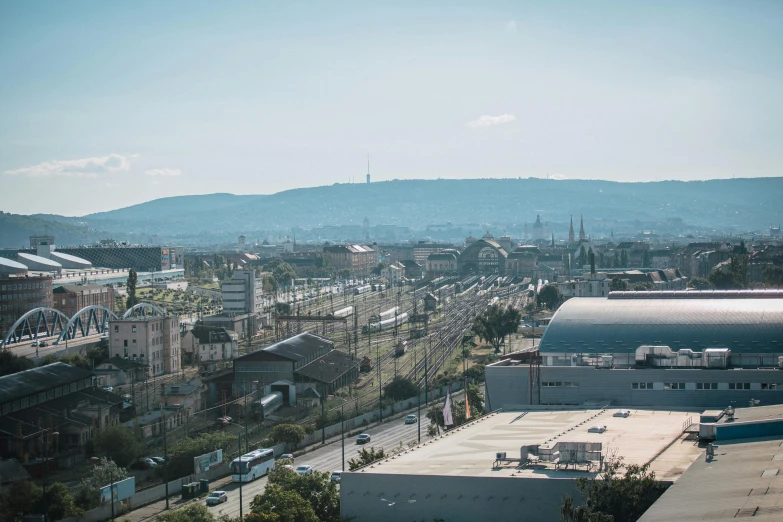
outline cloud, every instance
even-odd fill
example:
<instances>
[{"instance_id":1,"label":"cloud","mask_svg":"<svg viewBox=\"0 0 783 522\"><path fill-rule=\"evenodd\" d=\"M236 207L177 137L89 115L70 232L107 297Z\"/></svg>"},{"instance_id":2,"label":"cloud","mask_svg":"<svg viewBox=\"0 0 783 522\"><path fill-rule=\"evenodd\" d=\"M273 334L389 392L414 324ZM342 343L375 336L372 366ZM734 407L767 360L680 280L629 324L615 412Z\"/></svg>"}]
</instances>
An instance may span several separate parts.
<instances>
[{"instance_id":1,"label":"cloud","mask_svg":"<svg viewBox=\"0 0 783 522\"><path fill-rule=\"evenodd\" d=\"M3 171L6 175L36 177L63 176L70 177L96 177L101 174L118 172L129 170L132 161L138 155L129 155L125 156L113 153L106 156L85 158L73 160L59 160L41 163L33 166Z\"/></svg>"},{"instance_id":2,"label":"cloud","mask_svg":"<svg viewBox=\"0 0 783 522\"><path fill-rule=\"evenodd\" d=\"M495 126L510 123L517 120L513 114L506 113L498 116L484 115L480 116L477 120L469 122L468 126L475 128Z\"/></svg>"},{"instance_id":3,"label":"cloud","mask_svg":"<svg viewBox=\"0 0 783 522\"><path fill-rule=\"evenodd\" d=\"M506 23L505 28L506 26L506 31L511 32L517 32L517 24L516 20L511 20Z\"/></svg>"},{"instance_id":4,"label":"cloud","mask_svg":"<svg viewBox=\"0 0 783 522\"><path fill-rule=\"evenodd\" d=\"M161 176L166 177L181 176L181 169L158 168L160 169L152 169L145 172L148 176Z\"/></svg>"}]
</instances>

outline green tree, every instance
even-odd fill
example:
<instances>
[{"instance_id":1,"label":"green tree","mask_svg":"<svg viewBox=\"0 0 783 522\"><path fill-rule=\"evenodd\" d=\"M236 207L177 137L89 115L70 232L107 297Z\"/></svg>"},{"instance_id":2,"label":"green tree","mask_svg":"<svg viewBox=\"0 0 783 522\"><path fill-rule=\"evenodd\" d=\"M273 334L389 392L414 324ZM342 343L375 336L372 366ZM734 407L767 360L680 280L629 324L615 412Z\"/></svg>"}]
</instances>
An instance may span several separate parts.
<instances>
[{"instance_id":1,"label":"green tree","mask_svg":"<svg viewBox=\"0 0 783 522\"><path fill-rule=\"evenodd\" d=\"M643 253L642 262L642 266L645 268L649 268L651 263L651 258L650 251L646 249Z\"/></svg>"},{"instance_id":2,"label":"green tree","mask_svg":"<svg viewBox=\"0 0 783 522\"><path fill-rule=\"evenodd\" d=\"M279 302L277 303L276 304L276 312L281 315L287 315L291 313L291 305L287 303Z\"/></svg>"},{"instance_id":3,"label":"green tree","mask_svg":"<svg viewBox=\"0 0 783 522\"><path fill-rule=\"evenodd\" d=\"M610 291L624 291L628 290L628 285L626 281L618 277L612 277L609 287Z\"/></svg>"},{"instance_id":4,"label":"green tree","mask_svg":"<svg viewBox=\"0 0 783 522\"><path fill-rule=\"evenodd\" d=\"M265 274L263 280L263 285L265 289L271 292L276 292L279 288L279 284L276 278L271 274Z\"/></svg>"},{"instance_id":5,"label":"green tree","mask_svg":"<svg viewBox=\"0 0 783 522\"><path fill-rule=\"evenodd\" d=\"M331 481L329 473L321 472L316 472L308 476L302 476L292 472L288 469L277 466L269 476L269 484L278 485L285 490L295 492L302 498L310 504L320 522L340 522L340 499L336 484Z\"/></svg>"},{"instance_id":6,"label":"green tree","mask_svg":"<svg viewBox=\"0 0 783 522\"><path fill-rule=\"evenodd\" d=\"M582 477L577 479L576 486L585 500L578 506L572 497L565 495L561 509L561 519L565 522L633 522L639 519L642 515L663 493L667 486L655 480L655 472L649 472L649 465L622 465L622 458L607 460L605 471L597 477L590 479Z\"/></svg>"},{"instance_id":7,"label":"green tree","mask_svg":"<svg viewBox=\"0 0 783 522\"><path fill-rule=\"evenodd\" d=\"M783 286L783 268L770 264L769 264L764 267L763 273L764 283L769 286L774 286L776 287Z\"/></svg>"},{"instance_id":8,"label":"green tree","mask_svg":"<svg viewBox=\"0 0 783 522\"><path fill-rule=\"evenodd\" d=\"M619 267L621 263L619 252L620 251L616 250L614 252L613 258L613 262L612 266L615 267Z\"/></svg>"},{"instance_id":9,"label":"green tree","mask_svg":"<svg viewBox=\"0 0 783 522\"><path fill-rule=\"evenodd\" d=\"M291 280L296 278L296 272L292 266L281 259L277 258L272 260L264 265L264 270L271 272L278 284L288 288L291 284Z\"/></svg>"},{"instance_id":10,"label":"green tree","mask_svg":"<svg viewBox=\"0 0 783 522\"><path fill-rule=\"evenodd\" d=\"M715 288L720 290L731 289L743 289L749 286L748 264L749 260L747 254L740 254L731 257L728 267L725 266L711 272L707 279Z\"/></svg>"},{"instance_id":11,"label":"green tree","mask_svg":"<svg viewBox=\"0 0 783 522\"><path fill-rule=\"evenodd\" d=\"M262 494L256 496L251 503L251 513L257 516L259 520L274 522L319 522L318 517L310 503L295 491L286 489L277 484L269 484Z\"/></svg>"},{"instance_id":12,"label":"green tree","mask_svg":"<svg viewBox=\"0 0 783 522\"><path fill-rule=\"evenodd\" d=\"M562 300L562 296L555 284L548 284L542 288L537 297L537 304L551 310L555 310Z\"/></svg>"},{"instance_id":13,"label":"green tree","mask_svg":"<svg viewBox=\"0 0 783 522\"><path fill-rule=\"evenodd\" d=\"M93 467L91 480L93 485L98 489L99 489L114 482L118 482L126 478L127 478L127 472L125 468L119 466L112 460L102 456L99 461Z\"/></svg>"},{"instance_id":14,"label":"green tree","mask_svg":"<svg viewBox=\"0 0 783 522\"><path fill-rule=\"evenodd\" d=\"M67 517L83 515L84 510L76 506L74 498L69 488L61 483L57 482L48 487L46 493L42 498L43 505L47 507L46 512L48 520L57 521Z\"/></svg>"},{"instance_id":15,"label":"green tree","mask_svg":"<svg viewBox=\"0 0 783 522\"><path fill-rule=\"evenodd\" d=\"M209 511L207 507L201 503L190 503L184 507L174 510L166 512L157 516L156 520L160 522L209 522L215 520L214 516Z\"/></svg>"},{"instance_id":16,"label":"green tree","mask_svg":"<svg viewBox=\"0 0 783 522\"><path fill-rule=\"evenodd\" d=\"M503 343L507 335L514 333L517 331L521 317L520 311L510 305L505 308L498 304L490 306L481 314L476 318L473 327L473 332L480 338L490 343L494 348L496 353L500 353L500 347Z\"/></svg>"},{"instance_id":17,"label":"green tree","mask_svg":"<svg viewBox=\"0 0 783 522\"><path fill-rule=\"evenodd\" d=\"M5 492L0 492L0 522L14 522L21 521L24 515L30 513L37 511L41 504L42 494L42 489L30 481L25 480L13 482Z\"/></svg>"},{"instance_id":18,"label":"green tree","mask_svg":"<svg viewBox=\"0 0 783 522\"><path fill-rule=\"evenodd\" d=\"M217 450L226 448L232 443L236 441L236 437L222 432L214 432L212 433L204 433L194 437L183 437L169 449L169 455L170 459L168 463L170 477L177 477L191 474L194 470L194 458Z\"/></svg>"},{"instance_id":19,"label":"green tree","mask_svg":"<svg viewBox=\"0 0 783 522\"><path fill-rule=\"evenodd\" d=\"M285 443L295 449L301 441L305 437L306 433L303 427L295 424L277 424L272 430L269 437L274 443Z\"/></svg>"},{"instance_id":20,"label":"green tree","mask_svg":"<svg viewBox=\"0 0 783 522\"><path fill-rule=\"evenodd\" d=\"M375 275L380 275L382 270L387 267L389 266L389 264L384 262L379 262L377 266L373 268L372 273Z\"/></svg>"},{"instance_id":21,"label":"green tree","mask_svg":"<svg viewBox=\"0 0 783 522\"><path fill-rule=\"evenodd\" d=\"M401 376L397 376L384 387L383 391L385 396L395 402L401 401L416 396L420 393L419 387L409 379Z\"/></svg>"},{"instance_id":22,"label":"green tree","mask_svg":"<svg viewBox=\"0 0 783 522\"><path fill-rule=\"evenodd\" d=\"M627 250L623 249L622 248L620 255L620 264L623 268L627 268L629 265L629 260Z\"/></svg>"},{"instance_id":23,"label":"green tree","mask_svg":"<svg viewBox=\"0 0 783 522\"><path fill-rule=\"evenodd\" d=\"M30 358L16 355L10 350L2 350L0 353L0 376L12 374L31 369L35 366L35 362Z\"/></svg>"},{"instance_id":24,"label":"green tree","mask_svg":"<svg viewBox=\"0 0 783 522\"><path fill-rule=\"evenodd\" d=\"M349 459L348 463L350 472L360 468L382 459L386 456L383 448L376 449L372 447L368 451L365 447L358 451L358 459Z\"/></svg>"},{"instance_id":25,"label":"green tree","mask_svg":"<svg viewBox=\"0 0 783 522\"><path fill-rule=\"evenodd\" d=\"M688 282L687 287L688 289L703 290L710 290L715 288L708 279L699 277L692 277Z\"/></svg>"},{"instance_id":26,"label":"green tree","mask_svg":"<svg viewBox=\"0 0 783 522\"><path fill-rule=\"evenodd\" d=\"M134 269L130 269L128 275L126 285L128 296L126 302L126 308L130 309L137 304L136 292L137 282L138 277L136 272Z\"/></svg>"},{"instance_id":27,"label":"green tree","mask_svg":"<svg viewBox=\"0 0 783 522\"><path fill-rule=\"evenodd\" d=\"M143 453L144 449L132 431L122 426L114 426L100 429L93 439L94 450L98 453L107 456L119 466L126 467L130 464Z\"/></svg>"}]
</instances>

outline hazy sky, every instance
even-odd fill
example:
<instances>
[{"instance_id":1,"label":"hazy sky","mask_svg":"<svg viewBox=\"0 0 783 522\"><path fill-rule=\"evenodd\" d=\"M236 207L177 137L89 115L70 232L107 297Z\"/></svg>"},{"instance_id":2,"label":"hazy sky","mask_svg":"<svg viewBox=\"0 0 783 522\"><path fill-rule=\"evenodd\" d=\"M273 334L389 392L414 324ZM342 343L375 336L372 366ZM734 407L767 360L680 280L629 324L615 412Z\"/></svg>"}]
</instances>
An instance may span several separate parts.
<instances>
[{"instance_id":1,"label":"hazy sky","mask_svg":"<svg viewBox=\"0 0 783 522\"><path fill-rule=\"evenodd\" d=\"M216 192L261 193L364 179L369 152L373 179L560 176L617 180L697 179L783 175L783 1L762 1L475 2L375 2L329 2L49 1L0 0L0 210L18 213L50 212L77 215L126 206L163 196Z\"/></svg>"}]
</instances>

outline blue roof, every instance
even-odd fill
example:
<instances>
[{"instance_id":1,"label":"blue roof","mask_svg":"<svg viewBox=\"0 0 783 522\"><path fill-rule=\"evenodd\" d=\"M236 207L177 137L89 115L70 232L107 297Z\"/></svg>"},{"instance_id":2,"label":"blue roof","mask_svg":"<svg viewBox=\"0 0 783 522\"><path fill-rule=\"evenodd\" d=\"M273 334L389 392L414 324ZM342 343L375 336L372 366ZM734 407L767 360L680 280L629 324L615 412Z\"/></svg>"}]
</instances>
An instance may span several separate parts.
<instances>
[{"instance_id":1,"label":"blue roof","mask_svg":"<svg viewBox=\"0 0 783 522\"><path fill-rule=\"evenodd\" d=\"M748 293L734 297L724 294L711 295L704 292L697 296L690 292L645 292L638 295L631 293L611 294L609 298L573 298L565 302L554 315L540 343L540 352L634 353L640 345L668 346L674 350L687 348L698 349L717 347L730 348L733 353L783 352L783 294L754 297Z\"/></svg>"}]
</instances>

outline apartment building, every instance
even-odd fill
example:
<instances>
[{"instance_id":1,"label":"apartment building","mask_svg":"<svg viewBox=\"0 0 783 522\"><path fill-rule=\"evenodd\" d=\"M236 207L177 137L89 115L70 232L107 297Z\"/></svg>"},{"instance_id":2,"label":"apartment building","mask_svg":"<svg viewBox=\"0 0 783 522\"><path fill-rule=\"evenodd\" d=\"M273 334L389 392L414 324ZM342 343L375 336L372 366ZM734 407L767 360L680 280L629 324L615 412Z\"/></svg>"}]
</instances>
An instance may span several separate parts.
<instances>
[{"instance_id":1,"label":"apartment building","mask_svg":"<svg viewBox=\"0 0 783 522\"><path fill-rule=\"evenodd\" d=\"M121 357L149 365L150 375L159 375L176 372L181 369L181 356L180 323L178 317L166 316L168 317L141 317L122 319L111 321L109 327L109 343L110 357Z\"/></svg>"},{"instance_id":2,"label":"apartment building","mask_svg":"<svg viewBox=\"0 0 783 522\"><path fill-rule=\"evenodd\" d=\"M233 275L232 279L223 283L221 287L223 310L224 314L257 314L263 311L263 278L260 272L252 270L236 270Z\"/></svg>"},{"instance_id":3,"label":"apartment building","mask_svg":"<svg viewBox=\"0 0 783 522\"><path fill-rule=\"evenodd\" d=\"M368 246L362 245L339 245L335 246L325 246L323 250L323 257L325 261L338 270L348 269L355 276L365 276L370 274L380 261L379 252Z\"/></svg>"},{"instance_id":4,"label":"apartment building","mask_svg":"<svg viewBox=\"0 0 783 522\"><path fill-rule=\"evenodd\" d=\"M110 286L103 286L95 284L85 284L83 285L63 285L53 289L53 306L69 317L71 317L85 307L93 305L101 305L113 311L114 305L114 289Z\"/></svg>"}]
</instances>

